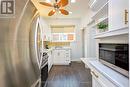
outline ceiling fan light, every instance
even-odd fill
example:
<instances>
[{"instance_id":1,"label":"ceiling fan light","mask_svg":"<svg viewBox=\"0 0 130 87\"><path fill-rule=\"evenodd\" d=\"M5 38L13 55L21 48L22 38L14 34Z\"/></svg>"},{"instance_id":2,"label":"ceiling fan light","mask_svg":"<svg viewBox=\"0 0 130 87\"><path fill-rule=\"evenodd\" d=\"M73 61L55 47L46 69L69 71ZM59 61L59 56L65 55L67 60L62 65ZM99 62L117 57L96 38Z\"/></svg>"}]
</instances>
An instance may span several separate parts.
<instances>
[{"instance_id":1,"label":"ceiling fan light","mask_svg":"<svg viewBox=\"0 0 130 87\"><path fill-rule=\"evenodd\" d=\"M58 12L61 14L61 11Z\"/></svg>"},{"instance_id":2,"label":"ceiling fan light","mask_svg":"<svg viewBox=\"0 0 130 87\"><path fill-rule=\"evenodd\" d=\"M71 0L71 3L75 3L77 1L75 0Z\"/></svg>"},{"instance_id":3,"label":"ceiling fan light","mask_svg":"<svg viewBox=\"0 0 130 87\"><path fill-rule=\"evenodd\" d=\"M53 11L54 12L55 12L54 8Z\"/></svg>"},{"instance_id":4,"label":"ceiling fan light","mask_svg":"<svg viewBox=\"0 0 130 87\"><path fill-rule=\"evenodd\" d=\"M69 12L69 14L72 14L72 12Z\"/></svg>"}]
</instances>

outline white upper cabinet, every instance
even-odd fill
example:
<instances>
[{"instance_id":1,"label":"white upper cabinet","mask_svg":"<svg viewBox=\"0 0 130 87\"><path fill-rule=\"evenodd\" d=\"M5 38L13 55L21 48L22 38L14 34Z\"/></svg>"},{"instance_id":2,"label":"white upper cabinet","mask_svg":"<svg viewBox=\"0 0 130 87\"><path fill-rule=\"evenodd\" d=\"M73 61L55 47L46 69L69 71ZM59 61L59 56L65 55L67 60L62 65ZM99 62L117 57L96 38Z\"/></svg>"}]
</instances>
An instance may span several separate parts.
<instances>
[{"instance_id":1,"label":"white upper cabinet","mask_svg":"<svg viewBox=\"0 0 130 87\"><path fill-rule=\"evenodd\" d=\"M112 30L122 29L123 28L128 27L128 21L127 23L128 19L128 13L124 11L126 10L127 12L129 7L128 5L129 1L129 0L109 0L109 29Z\"/></svg>"},{"instance_id":2,"label":"white upper cabinet","mask_svg":"<svg viewBox=\"0 0 130 87\"><path fill-rule=\"evenodd\" d=\"M75 41L75 33L52 33L52 42L71 42Z\"/></svg>"},{"instance_id":3,"label":"white upper cabinet","mask_svg":"<svg viewBox=\"0 0 130 87\"><path fill-rule=\"evenodd\" d=\"M42 24L43 32L43 40L46 41L51 41L51 29L44 18L40 17L40 23Z\"/></svg>"},{"instance_id":4,"label":"white upper cabinet","mask_svg":"<svg viewBox=\"0 0 130 87\"><path fill-rule=\"evenodd\" d=\"M75 41L76 37L75 39L76 36L75 35L75 27L73 26L53 26L51 27L52 35L52 42L71 42Z\"/></svg>"},{"instance_id":5,"label":"white upper cabinet","mask_svg":"<svg viewBox=\"0 0 130 87\"><path fill-rule=\"evenodd\" d=\"M105 1L99 0L91 0L89 1L93 1L92 5L90 5L90 7L95 13L92 17L91 16L92 20L94 20L94 23L89 27L94 28L95 28L96 32L95 38L102 38L112 36L126 34L128 34L129 29L128 26L129 28L128 23L128 16L129 0L103 0ZM100 25L107 25L109 26L103 29L99 28ZM92 7L95 8L99 8L95 10L93 10ZM95 6L98 5L100 6Z\"/></svg>"}]
</instances>

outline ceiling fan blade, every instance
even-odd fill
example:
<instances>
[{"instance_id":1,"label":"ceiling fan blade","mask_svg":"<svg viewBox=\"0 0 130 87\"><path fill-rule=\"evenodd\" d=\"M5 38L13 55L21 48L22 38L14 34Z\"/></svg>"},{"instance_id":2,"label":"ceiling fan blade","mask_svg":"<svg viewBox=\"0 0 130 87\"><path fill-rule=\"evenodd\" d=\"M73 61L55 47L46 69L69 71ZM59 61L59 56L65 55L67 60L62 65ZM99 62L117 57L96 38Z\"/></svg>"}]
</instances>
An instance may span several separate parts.
<instances>
[{"instance_id":1,"label":"ceiling fan blade","mask_svg":"<svg viewBox=\"0 0 130 87\"><path fill-rule=\"evenodd\" d=\"M40 4L51 7L53 7L53 5L49 3L45 2L40 2Z\"/></svg>"},{"instance_id":2,"label":"ceiling fan blade","mask_svg":"<svg viewBox=\"0 0 130 87\"><path fill-rule=\"evenodd\" d=\"M59 5L57 6L63 7L67 5L68 5L68 0L60 0L57 4Z\"/></svg>"},{"instance_id":3,"label":"ceiling fan blade","mask_svg":"<svg viewBox=\"0 0 130 87\"><path fill-rule=\"evenodd\" d=\"M63 9L59 9L61 13L65 15L69 15L69 12L68 11Z\"/></svg>"},{"instance_id":4,"label":"ceiling fan blade","mask_svg":"<svg viewBox=\"0 0 130 87\"><path fill-rule=\"evenodd\" d=\"M48 16L51 16L55 14L53 13L57 12L55 10L51 10L48 14Z\"/></svg>"}]
</instances>

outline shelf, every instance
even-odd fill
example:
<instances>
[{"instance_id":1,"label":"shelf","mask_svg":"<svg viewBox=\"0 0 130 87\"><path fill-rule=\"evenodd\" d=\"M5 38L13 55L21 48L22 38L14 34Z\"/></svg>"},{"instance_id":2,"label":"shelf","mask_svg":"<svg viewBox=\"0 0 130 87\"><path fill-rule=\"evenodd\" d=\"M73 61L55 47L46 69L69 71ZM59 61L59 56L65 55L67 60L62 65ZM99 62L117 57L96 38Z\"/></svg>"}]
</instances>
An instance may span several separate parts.
<instances>
[{"instance_id":1,"label":"shelf","mask_svg":"<svg viewBox=\"0 0 130 87\"><path fill-rule=\"evenodd\" d=\"M97 1L98 0L89 0L89 3L88 4L91 9Z\"/></svg>"},{"instance_id":2,"label":"shelf","mask_svg":"<svg viewBox=\"0 0 130 87\"><path fill-rule=\"evenodd\" d=\"M98 39L108 37L121 35L130 33L129 32L129 28L127 27L119 29L115 30L113 30L109 31L111 30L101 33L95 35L95 39Z\"/></svg>"},{"instance_id":3,"label":"shelf","mask_svg":"<svg viewBox=\"0 0 130 87\"><path fill-rule=\"evenodd\" d=\"M94 19L98 18L102 18L102 16L107 16L108 14L108 2L104 4L94 15L93 17L92 15L92 19L96 20Z\"/></svg>"},{"instance_id":4,"label":"shelf","mask_svg":"<svg viewBox=\"0 0 130 87\"><path fill-rule=\"evenodd\" d=\"M96 20L92 20L86 25L88 26L94 23L95 21Z\"/></svg>"},{"instance_id":5,"label":"shelf","mask_svg":"<svg viewBox=\"0 0 130 87\"><path fill-rule=\"evenodd\" d=\"M101 18L98 22L93 25L92 24L92 28L96 27L99 23L104 23L108 24L108 17L103 17L105 18Z\"/></svg>"},{"instance_id":6,"label":"shelf","mask_svg":"<svg viewBox=\"0 0 130 87\"><path fill-rule=\"evenodd\" d=\"M94 11L98 11L101 7L102 6L107 2L109 1L107 0L90 0L89 3L89 7Z\"/></svg>"}]
</instances>

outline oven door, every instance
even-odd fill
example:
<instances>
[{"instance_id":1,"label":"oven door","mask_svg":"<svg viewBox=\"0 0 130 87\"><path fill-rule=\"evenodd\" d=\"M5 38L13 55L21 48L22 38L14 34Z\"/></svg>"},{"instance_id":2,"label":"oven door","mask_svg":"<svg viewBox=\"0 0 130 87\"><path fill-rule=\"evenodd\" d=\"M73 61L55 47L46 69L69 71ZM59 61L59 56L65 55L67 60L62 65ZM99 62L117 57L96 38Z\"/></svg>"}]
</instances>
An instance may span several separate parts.
<instances>
[{"instance_id":1,"label":"oven door","mask_svg":"<svg viewBox=\"0 0 130 87\"><path fill-rule=\"evenodd\" d=\"M41 87L46 87L47 83L48 73L48 62L47 62L42 66L41 71Z\"/></svg>"}]
</instances>

